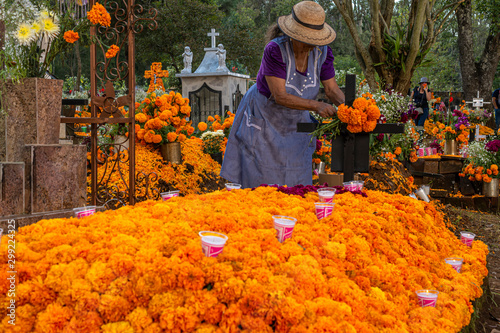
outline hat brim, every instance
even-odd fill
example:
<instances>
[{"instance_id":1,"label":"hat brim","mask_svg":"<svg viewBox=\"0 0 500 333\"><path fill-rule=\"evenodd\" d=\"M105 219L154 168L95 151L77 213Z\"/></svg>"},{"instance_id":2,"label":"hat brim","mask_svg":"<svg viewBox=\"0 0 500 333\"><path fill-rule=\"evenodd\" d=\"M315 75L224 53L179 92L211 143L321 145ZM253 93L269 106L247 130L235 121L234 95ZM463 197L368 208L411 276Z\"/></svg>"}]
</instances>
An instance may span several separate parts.
<instances>
[{"instance_id":1,"label":"hat brim","mask_svg":"<svg viewBox=\"0 0 500 333\"><path fill-rule=\"evenodd\" d=\"M321 30L317 30L310 28L304 26L298 23L293 19L292 15L285 16L278 17L278 25L282 32L293 39L304 43L316 46L322 46L327 45L334 41L336 37L336 33L332 27L325 23Z\"/></svg>"}]
</instances>

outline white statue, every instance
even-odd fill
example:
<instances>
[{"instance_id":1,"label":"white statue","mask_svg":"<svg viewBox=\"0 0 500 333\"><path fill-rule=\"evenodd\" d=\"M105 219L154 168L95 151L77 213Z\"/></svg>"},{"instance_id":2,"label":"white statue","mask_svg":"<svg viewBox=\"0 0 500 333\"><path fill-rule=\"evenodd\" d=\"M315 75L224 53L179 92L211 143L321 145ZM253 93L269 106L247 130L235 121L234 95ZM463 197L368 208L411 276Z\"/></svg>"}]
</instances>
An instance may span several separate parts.
<instances>
[{"instance_id":1,"label":"white statue","mask_svg":"<svg viewBox=\"0 0 500 333\"><path fill-rule=\"evenodd\" d=\"M181 55L183 56L184 68L181 72L182 73L191 73L192 71L192 66L193 54L191 51L189 46L186 46L185 49L184 53Z\"/></svg>"},{"instance_id":2,"label":"white statue","mask_svg":"<svg viewBox=\"0 0 500 333\"><path fill-rule=\"evenodd\" d=\"M228 71L228 70L225 63L226 57L226 51L223 46L223 44L218 44L218 49L216 53L217 55L218 60L218 64L217 71Z\"/></svg>"}]
</instances>

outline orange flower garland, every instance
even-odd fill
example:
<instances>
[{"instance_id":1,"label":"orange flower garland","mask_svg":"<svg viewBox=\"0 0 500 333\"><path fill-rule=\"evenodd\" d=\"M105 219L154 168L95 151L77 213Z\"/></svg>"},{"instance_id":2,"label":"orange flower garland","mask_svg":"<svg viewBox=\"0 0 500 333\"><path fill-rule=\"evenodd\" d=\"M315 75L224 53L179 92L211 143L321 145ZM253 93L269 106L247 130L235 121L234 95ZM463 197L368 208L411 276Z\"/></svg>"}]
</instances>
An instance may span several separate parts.
<instances>
[{"instance_id":1,"label":"orange flower garland","mask_svg":"<svg viewBox=\"0 0 500 333\"><path fill-rule=\"evenodd\" d=\"M102 5L97 2L96 2L92 8L88 13L87 11L87 17L92 24L96 25L100 25L106 27L110 27L111 21L111 17L110 15Z\"/></svg>"},{"instance_id":2,"label":"orange flower garland","mask_svg":"<svg viewBox=\"0 0 500 333\"><path fill-rule=\"evenodd\" d=\"M69 30L65 32L63 36L66 42L70 43L74 43L75 42L79 39L79 35L78 32L75 32L71 30Z\"/></svg>"},{"instance_id":3,"label":"orange flower garland","mask_svg":"<svg viewBox=\"0 0 500 333\"><path fill-rule=\"evenodd\" d=\"M0 310L2 331L31 332L35 331L130 332L194 331L203 332L322 332L331 331L366 332L389 331L395 332L412 331L415 327L430 332L456 332L469 323L472 310L470 301L482 295L481 285L486 272L487 245L476 240L471 247L464 246L446 227L442 215L433 205L404 196L367 190L367 198L347 193L335 195L336 207L332 215L318 222L314 212L314 202L318 200L317 193L308 193L305 198L283 194L270 186L254 190L221 191L208 194L174 198L165 202L149 201L81 219L52 219L20 228L16 236L16 267L18 279L16 293L16 327L9 324L5 305ZM198 235L199 230L215 230L227 234L229 238L222 254L215 259L203 256ZM292 216L298 219L292 238L283 243L277 241L271 216L278 214ZM8 245L4 236L0 249L0 302L7 305L8 277L7 257ZM440 290L436 308L421 308L413 291L425 288ZM458 273L443 260L452 255L464 258L462 272Z\"/></svg>"},{"instance_id":4,"label":"orange flower garland","mask_svg":"<svg viewBox=\"0 0 500 333\"><path fill-rule=\"evenodd\" d=\"M115 45L111 45L109 49L107 51L105 55L106 58L112 58L116 56L120 49L119 47Z\"/></svg>"}]
</instances>

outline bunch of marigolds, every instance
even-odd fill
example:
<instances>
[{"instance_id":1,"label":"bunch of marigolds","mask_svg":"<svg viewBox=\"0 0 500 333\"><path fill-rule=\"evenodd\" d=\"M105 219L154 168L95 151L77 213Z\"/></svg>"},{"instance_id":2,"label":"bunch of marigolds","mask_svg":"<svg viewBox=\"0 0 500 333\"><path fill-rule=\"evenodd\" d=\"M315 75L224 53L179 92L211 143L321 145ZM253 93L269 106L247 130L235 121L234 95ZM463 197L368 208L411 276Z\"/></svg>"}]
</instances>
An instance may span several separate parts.
<instances>
[{"instance_id":1,"label":"bunch of marigolds","mask_svg":"<svg viewBox=\"0 0 500 333\"><path fill-rule=\"evenodd\" d=\"M467 177L471 181L482 181L486 183L490 183L493 178L499 178L499 172L497 164L493 164L487 168L480 166L475 166L472 162L471 164L466 165L462 173L458 175L462 177Z\"/></svg>"},{"instance_id":2,"label":"bunch of marigolds","mask_svg":"<svg viewBox=\"0 0 500 333\"><path fill-rule=\"evenodd\" d=\"M155 144L157 145L172 142L182 142L194 133L194 129L191 125L192 122L185 120L190 117L191 109L188 98L183 98L181 94L172 91L158 96L155 92L151 93L140 103L136 103L136 113L135 117L136 123L136 137L140 143Z\"/></svg>"},{"instance_id":3,"label":"bunch of marigolds","mask_svg":"<svg viewBox=\"0 0 500 333\"><path fill-rule=\"evenodd\" d=\"M458 332L469 323L473 309L470 301L482 295L481 283L487 274L486 264L487 246L477 239L471 247L464 245L445 225L442 214L433 205L404 196L368 190L365 197L348 192L335 195L335 212L321 220L317 219L313 207L319 196L313 191L303 197L278 192L275 187L260 187L254 190L219 191L204 195L189 195L164 201L148 201L80 219L51 219L20 228L16 237L17 280L16 301L16 327L7 323L7 292L9 287L7 259L7 241L3 240L0 250L3 263L0 268L1 330L7 332L343 332L402 332L418 330L433 332ZM198 231L211 230L226 234L229 238L222 253L216 259L203 256ZM272 215L286 215L297 219L292 237L283 243L278 242L272 220ZM417 289L435 289L440 292L436 307L421 307L415 294ZM462 272L458 273L443 260L451 255L464 258Z\"/></svg>"}]
</instances>

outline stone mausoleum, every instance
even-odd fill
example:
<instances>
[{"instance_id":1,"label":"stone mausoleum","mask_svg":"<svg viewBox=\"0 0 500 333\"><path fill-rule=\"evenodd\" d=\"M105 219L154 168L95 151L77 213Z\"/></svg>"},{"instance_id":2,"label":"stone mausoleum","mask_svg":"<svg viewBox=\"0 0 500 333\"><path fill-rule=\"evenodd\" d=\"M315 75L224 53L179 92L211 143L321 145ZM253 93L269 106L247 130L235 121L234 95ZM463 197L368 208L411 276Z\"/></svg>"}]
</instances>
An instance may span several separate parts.
<instances>
[{"instance_id":1,"label":"stone mausoleum","mask_svg":"<svg viewBox=\"0 0 500 333\"><path fill-rule=\"evenodd\" d=\"M184 98L189 98L192 111L192 116L193 126L195 126L201 121L206 121L208 117L218 115L223 117L226 111L236 112L237 108L242 97L247 92L247 82L251 78L247 75L231 72L225 65L226 52L223 48L222 44L216 45L215 37L219 35L214 29L206 35L211 37L211 48L204 48L205 54L203 61L193 74L188 70L184 70L179 74L175 74L182 80L182 94Z\"/></svg>"}]
</instances>

